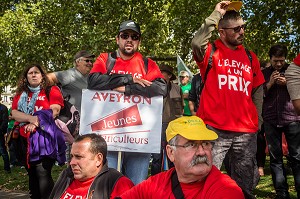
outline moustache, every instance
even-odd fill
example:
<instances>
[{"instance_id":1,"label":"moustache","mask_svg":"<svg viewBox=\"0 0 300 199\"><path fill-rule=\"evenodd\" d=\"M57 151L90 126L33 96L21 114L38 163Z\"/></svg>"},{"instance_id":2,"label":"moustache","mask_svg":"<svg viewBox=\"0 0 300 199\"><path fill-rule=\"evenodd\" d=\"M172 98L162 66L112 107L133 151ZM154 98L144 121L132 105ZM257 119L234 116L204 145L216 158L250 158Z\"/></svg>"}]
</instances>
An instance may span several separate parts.
<instances>
[{"instance_id":1,"label":"moustache","mask_svg":"<svg viewBox=\"0 0 300 199\"><path fill-rule=\"evenodd\" d=\"M200 164L204 163L208 165L209 167L210 165L210 164L206 155L202 156L195 156L192 161L190 165L193 167L194 166L198 164Z\"/></svg>"}]
</instances>

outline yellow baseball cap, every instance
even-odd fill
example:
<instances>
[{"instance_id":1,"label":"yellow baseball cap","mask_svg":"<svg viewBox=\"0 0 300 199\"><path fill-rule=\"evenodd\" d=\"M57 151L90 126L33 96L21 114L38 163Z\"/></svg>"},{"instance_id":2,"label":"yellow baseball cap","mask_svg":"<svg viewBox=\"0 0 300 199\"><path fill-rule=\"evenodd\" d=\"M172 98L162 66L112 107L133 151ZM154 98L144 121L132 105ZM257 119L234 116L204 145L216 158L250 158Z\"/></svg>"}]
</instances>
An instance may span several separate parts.
<instances>
[{"instance_id":1,"label":"yellow baseball cap","mask_svg":"<svg viewBox=\"0 0 300 199\"><path fill-rule=\"evenodd\" d=\"M218 138L218 135L213 131L208 129L202 119L196 116L183 116L181 117L176 119L170 122L166 130L166 138L168 142L174 137L179 134L180 135L189 140L214 140Z\"/></svg>"},{"instance_id":2,"label":"yellow baseball cap","mask_svg":"<svg viewBox=\"0 0 300 199\"><path fill-rule=\"evenodd\" d=\"M232 10L239 11L241 8L243 4L242 1L236 0L232 0L230 4L228 6L227 10Z\"/></svg>"}]
</instances>

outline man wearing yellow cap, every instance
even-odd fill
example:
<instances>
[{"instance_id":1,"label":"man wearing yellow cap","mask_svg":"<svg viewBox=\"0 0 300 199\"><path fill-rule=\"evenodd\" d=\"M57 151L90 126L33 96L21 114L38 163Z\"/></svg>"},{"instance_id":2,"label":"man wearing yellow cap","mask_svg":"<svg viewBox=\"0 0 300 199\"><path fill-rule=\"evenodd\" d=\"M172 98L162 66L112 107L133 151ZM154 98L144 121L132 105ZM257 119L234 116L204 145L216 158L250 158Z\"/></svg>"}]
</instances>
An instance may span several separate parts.
<instances>
[{"instance_id":1,"label":"man wearing yellow cap","mask_svg":"<svg viewBox=\"0 0 300 199\"><path fill-rule=\"evenodd\" d=\"M203 79L204 85L200 98L200 104L196 115L203 119L210 129L214 130L218 135L218 139L214 142L213 155L213 164L220 169L226 155L228 162L226 169L228 174L233 178L242 189L247 199L255 199L253 191L258 182L259 176L256 163L257 139L256 135L260 127L259 120L262 121L261 115L263 96L263 88L264 78L260 68L259 61L255 53L244 48L243 43L245 37L246 25L238 11L243 3L240 1L222 1L217 3L214 10L197 31L192 41L192 46L194 58L199 68ZM213 32L217 28L219 39L209 42Z\"/></svg>"},{"instance_id":2,"label":"man wearing yellow cap","mask_svg":"<svg viewBox=\"0 0 300 199\"><path fill-rule=\"evenodd\" d=\"M166 131L166 135L168 143L166 147L167 154L169 158L174 164L175 167L169 170L150 177L148 179L137 185L119 197L123 199L144 199L153 198L162 199L166 198L170 199L181 198L190 199L194 198L201 199L214 199L218 198L227 199L243 199L244 197L243 193L239 186L228 176L220 172L216 167L212 165L212 155L211 151L213 147L211 141L218 138L217 134L213 131L207 129L205 123L198 116L184 116L170 122Z\"/></svg>"}]
</instances>

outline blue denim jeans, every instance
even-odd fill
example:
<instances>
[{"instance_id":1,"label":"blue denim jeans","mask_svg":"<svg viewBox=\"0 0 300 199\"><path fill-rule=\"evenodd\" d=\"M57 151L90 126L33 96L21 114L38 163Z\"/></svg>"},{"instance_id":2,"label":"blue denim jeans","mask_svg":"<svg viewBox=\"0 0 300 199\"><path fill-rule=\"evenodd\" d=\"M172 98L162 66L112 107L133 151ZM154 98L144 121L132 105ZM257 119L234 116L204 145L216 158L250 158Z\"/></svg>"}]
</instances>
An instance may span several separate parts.
<instances>
[{"instance_id":1,"label":"blue denim jeans","mask_svg":"<svg viewBox=\"0 0 300 199\"><path fill-rule=\"evenodd\" d=\"M155 153L151 154L152 156L151 172L151 176L159 173L163 171L164 169L164 165L163 163L164 157L163 157L166 152L165 148L166 148L167 141L166 140L166 130L169 123L163 122L162 125L161 142L161 149L159 154ZM167 159L168 168L170 168L174 166L172 162L168 159L166 155L165 155Z\"/></svg>"},{"instance_id":2,"label":"blue denim jeans","mask_svg":"<svg viewBox=\"0 0 300 199\"><path fill-rule=\"evenodd\" d=\"M122 152L121 166L121 170L124 175L131 179L131 180L135 185L141 182L146 179L147 179L148 175L149 164L151 155L150 153L146 153L128 152ZM117 169L118 157L118 152L114 151L108 151L107 158L109 167Z\"/></svg>"},{"instance_id":3,"label":"blue denim jeans","mask_svg":"<svg viewBox=\"0 0 300 199\"><path fill-rule=\"evenodd\" d=\"M9 171L10 171L10 165L9 156L5 145L5 141L4 136L2 132L0 132L0 152L2 156L4 164L4 170Z\"/></svg>"},{"instance_id":4,"label":"blue denim jeans","mask_svg":"<svg viewBox=\"0 0 300 199\"><path fill-rule=\"evenodd\" d=\"M208 125L208 128L214 131L218 134L218 139L213 142L214 146L212 151L213 159L213 164L219 169L220 169L226 155L227 160L227 164L226 166L227 172L230 176L241 188L244 194L246 199L250 199L255 198L253 191L257 184L258 184L259 178L258 170L256 162L257 141L257 137L256 133L245 133L226 131L214 128Z\"/></svg>"},{"instance_id":5,"label":"blue denim jeans","mask_svg":"<svg viewBox=\"0 0 300 199\"><path fill-rule=\"evenodd\" d=\"M282 139L282 133L284 133L287 142L289 155L289 160L291 163L291 167L294 177L295 182L295 186L297 193L299 199L300 197L300 122L293 122L288 125L281 127L277 127L267 122L264 122L265 132L269 150L270 158L270 167L272 176L273 184L277 194L288 193L288 187L286 173L283 162Z\"/></svg>"}]
</instances>

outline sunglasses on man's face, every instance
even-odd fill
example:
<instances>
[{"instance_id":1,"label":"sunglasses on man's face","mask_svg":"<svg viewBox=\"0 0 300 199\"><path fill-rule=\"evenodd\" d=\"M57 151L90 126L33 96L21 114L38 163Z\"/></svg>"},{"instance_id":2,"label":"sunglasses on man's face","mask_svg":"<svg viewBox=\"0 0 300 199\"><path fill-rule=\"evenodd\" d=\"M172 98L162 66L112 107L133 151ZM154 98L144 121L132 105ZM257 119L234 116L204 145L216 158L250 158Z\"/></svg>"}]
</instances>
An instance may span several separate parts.
<instances>
[{"instance_id":1,"label":"sunglasses on man's face","mask_svg":"<svg viewBox=\"0 0 300 199\"><path fill-rule=\"evenodd\" d=\"M120 37L125 40L127 40L130 36L132 40L135 41L140 40L140 36L137 34L130 34L132 35L125 33L124 34L120 34Z\"/></svg>"},{"instance_id":2,"label":"sunglasses on man's face","mask_svg":"<svg viewBox=\"0 0 300 199\"><path fill-rule=\"evenodd\" d=\"M86 59L87 60L82 59L82 61L85 61L86 63L90 63L88 62L92 63L93 61L94 60Z\"/></svg>"},{"instance_id":3,"label":"sunglasses on man's face","mask_svg":"<svg viewBox=\"0 0 300 199\"><path fill-rule=\"evenodd\" d=\"M241 29L245 30L246 28L246 24L243 24L243 25L231 28L221 28L224 29L232 29L235 33L239 33Z\"/></svg>"}]
</instances>

